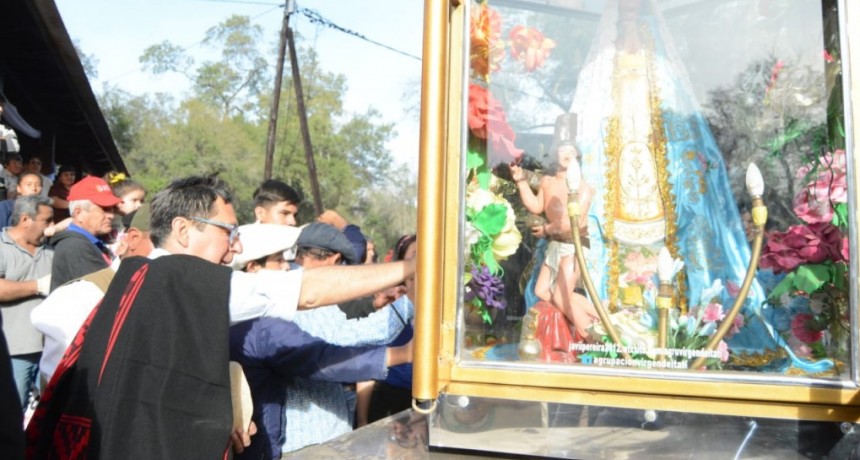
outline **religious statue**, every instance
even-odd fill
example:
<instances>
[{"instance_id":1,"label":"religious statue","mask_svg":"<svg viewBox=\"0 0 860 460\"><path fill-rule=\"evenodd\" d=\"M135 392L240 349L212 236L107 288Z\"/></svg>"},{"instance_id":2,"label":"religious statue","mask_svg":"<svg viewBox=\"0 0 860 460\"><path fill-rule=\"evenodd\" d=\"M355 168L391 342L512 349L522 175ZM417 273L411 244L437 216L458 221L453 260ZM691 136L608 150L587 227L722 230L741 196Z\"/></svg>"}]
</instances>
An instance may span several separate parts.
<instances>
[{"instance_id":1,"label":"religious statue","mask_svg":"<svg viewBox=\"0 0 860 460\"><path fill-rule=\"evenodd\" d=\"M581 115L577 139L583 175L596 191L586 212L590 249L585 258L601 302L616 310L636 310L654 304L657 288L654 283L659 249L666 246L672 257L683 262L683 268L675 275L673 305L683 313L691 306L708 305L714 295L712 286L722 286L715 300L727 305L744 279L751 253L723 158L693 93L682 62L677 54L655 3L647 0L607 0L596 37L580 75L571 111ZM782 345L760 313L765 297L761 284L754 281L746 299L747 324L727 342L737 357L780 349ZM791 356L793 364L807 369L808 365Z\"/></svg>"},{"instance_id":2,"label":"religious statue","mask_svg":"<svg viewBox=\"0 0 860 460\"><path fill-rule=\"evenodd\" d=\"M550 303L562 312L576 330L576 341L581 341L588 337L588 329L598 317L593 305L585 296L575 292L581 273L574 256L575 250L571 235L570 220L566 207L569 191L566 179L568 168L578 168L579 154L575 144L577 114L567 113L559 116L556 121L554 143L550 150L555 154L544 166L545 175L541 178L536 191L529 186L524 169L516 165L511 165L511 172L524 207L532 214L546 216L546 223L532 227L532 233L537 238L545 238L549 240L543 260L540 266L534 290L535 294L540 300ZM584 180L577 191L583 207L587 209L594 191ZM586 218L584 214L579 223L585 235Z\"/></svg>"}]
</instances>

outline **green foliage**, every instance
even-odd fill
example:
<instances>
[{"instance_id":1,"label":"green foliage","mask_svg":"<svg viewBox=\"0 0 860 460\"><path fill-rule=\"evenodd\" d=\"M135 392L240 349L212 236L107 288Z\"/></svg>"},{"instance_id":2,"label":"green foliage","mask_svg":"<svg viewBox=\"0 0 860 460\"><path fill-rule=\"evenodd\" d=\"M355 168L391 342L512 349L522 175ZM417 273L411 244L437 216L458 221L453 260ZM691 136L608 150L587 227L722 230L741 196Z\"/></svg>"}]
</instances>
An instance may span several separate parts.
<instances>
[{"instance_id":1,"label":"green foliage","mask_svg":"<svg viewBox=\"0 0 860 460\"><path fill-rule=\"evenodd\" d=\"M253 221L252 194L262 180L272 82L266 57L259 51L263 43L262 29L246 17L233 16L208 30L203 44L214 48L220 56L217 60L197 63L178 46L165 42L148 47L140 59L145 69L155 74L177 72L186 76L192 84L190 93L177 101L164 94L132 95L115 87L105 86L99 97L101 107L130 173L152 194L176 178L192 174L217 173L233 187L236 207L241 222ZM327 72L319 66L313 51L300 49L301 73L311 138L324 207L336 210L350 222L360 225L365 233L376 242L381 257L401 234L415 232L417 203L414 178L403 166L392 176L392 156L384 145L394 133L393 125L380 122L380 114L372 108L361 114L346 114L342 103L347 84L344 76ZM300 224L314 220L311 189L299 125L293 82L287 70L282 86L273 175L296 188L306 198L299 211Z\"/></svg>"}]
</instances>

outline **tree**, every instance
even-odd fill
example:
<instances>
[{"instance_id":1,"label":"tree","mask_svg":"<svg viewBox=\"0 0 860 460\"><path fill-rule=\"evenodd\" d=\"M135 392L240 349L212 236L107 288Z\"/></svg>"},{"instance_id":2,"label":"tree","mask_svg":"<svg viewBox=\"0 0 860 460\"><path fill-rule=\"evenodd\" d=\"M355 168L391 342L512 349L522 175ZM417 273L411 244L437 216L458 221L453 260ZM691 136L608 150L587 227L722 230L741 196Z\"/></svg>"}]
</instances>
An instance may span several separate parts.
<instances>
[{"instance_id":1,"label":"tree","mask_svg":"<svg viewBox=\"0 0 860 460\"><path fill-rule=\"evenodd\" d=\"M267 61L258 48L258 43L262 35L262 28L258 25L252 24L247 16L234 15L207 31L203 44L221 50L220 59L216 61L205 61L192 70L195 62L184 49L167 41L148 47L139 59L145 69L157 75L170 71L179 72L193 81L195 95L202 100L220 108L222 118L234 115L248 115L253 119L259 119L263 116L258 103L260 97L268 88L269 74Z\"/></svg>"}]
</instances>

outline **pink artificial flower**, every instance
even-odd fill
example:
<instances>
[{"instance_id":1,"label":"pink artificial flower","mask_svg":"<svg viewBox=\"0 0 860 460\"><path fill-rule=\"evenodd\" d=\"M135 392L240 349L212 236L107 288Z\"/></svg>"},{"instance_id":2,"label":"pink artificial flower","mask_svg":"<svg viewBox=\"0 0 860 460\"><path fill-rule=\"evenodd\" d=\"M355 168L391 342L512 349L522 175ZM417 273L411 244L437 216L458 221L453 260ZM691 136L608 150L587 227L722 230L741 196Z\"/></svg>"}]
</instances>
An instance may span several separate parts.
<instances>
[{"instance_id":1,"label":"pink artificial flower","mask_svg":"<svg viewBox=\"0 0 860 460\"><path fill-rule=\"evenodd\" d=\"M726 288L730 296L735 297L740 293L740 288L742 287L735 282L731 280L727 280L726 284Z\"/></svg>"},{"instance_id":2,"label":"pink artificial flower","mask_svg":"<svg viewBox=\"0 0 860 460\"><path fill-rule=\"evenodd\" d=\"M767 96L774 87L776 83L778 77L784 65L783 61L777 59L777 61L772 68L771 76L770 81L766 89L765 96Z\"/></svg>"},{"instance_id":3,"label":"pink artificial flower","mask_svg":"<svg viewBox=\"0 0 860 460\"><path fill-rule=\"evenodd\" d=\"M722 340L719 343L717 351L719 352L721 362L727 362L729 358L729 348L726 342Z\"/></svg>"},{"instance_id":4,"label":"pink artificial flower","mask_svg":"<svg viewBox=\"0 0 860 460\"><path fill-rule=\"evenodd\" d=\"M833 56L829 53L827 49L825 48L823 51L823 56L826 62L828 63L832 63L834 60Z\"/></svg>"},{"instance_id":5,"label":"pink artificial flower","mask_svg":"<svg viewBox=\"0 0 860 460\"><path fill-rule=\"evenodd\" d=\"M743 328L745 324L745 318L739 314L735 316L732 326L726 334L726 339L730 338L739 332L741 328Z\"/></svg>"},{"instance_id":6,"label":"pink artificial flower","mask_svg":"<svg viewBox=\"0 0 860 460\"><path fill-rule=\"evenodd\" d=\"M813 358L813 351L811 347L805 343L799 340L793 335L788 337L787 342L789 346L794 352L798 357L807 358Z\"/></svg>"},{"instance_id":7,"label":"pink artificial flower","mask_svg":"<svg viewBox=\"0 0 860 460\"><path fill-rule=\"evenodd\" d=\"M828 153L818 159L817 165L809 164L802 167L798 170L797 177L804 180L815 168L816 176L799 191L794 198L794 210L800 219L808 223L831 222L833 218L833 203L846 203L848 198L847 173L847 162L844 150L838 150L832 153Z\"/></svg>"},{"instance_id":8,"label":"pink artificial flower","mask_svg":"<svg viewBox=\"0 0 860 460\"><path fill-rule=\"evenodd\" d=\"M822 331L811 329L810 324L813 318L813 315L806 313L798 313L792 321L791 326L792 334L799 340L805 343L810 344L818 342L823 336Z\"/></svg>"},{"instance_id":9,"label":"pink artificial flower","mask_svg":"<svg viewBox=\"0 0 860 460\"><path fill-rule=\"evenodd\" d=\"M709 303L705 308L703 314L703 321L707 323L720 321L726 316L723 312L723 306L718 303Z\"/></svg>"},{"instance_id":10,"label":"pink artificial flower","mask_svg":"<svg viewBox=\"0 0 860 460\"><path fill-rule=\"evenodd\" d=\"M488 166L492 168L502 163L510 164L519 160L523 152L513 144L516 137L515 132L506 119L506 114L502 105L485 87L475 84L469 84L469 97L467 114L469 127L473 135L479 138L488 140Z\"/></svg>"},{"instance_id":11,"label":"pink artificial flower","mask_svg":"<svg viewBox=\"0 0 860 460\"><path fill-rule=\"evenodd\" d=\"M761 268L771 268L775 273L790 272L802 264L811 263L821 263L828 260L838 262L847 261L847 240L838 228L828 223L815 223L807 225L799 225L791 226L787 232L772 232L769 237L764 249L760 262Z\"/></svg>"},{"instance_id":12,"label":"pink artificial flower","mask_svg":"<svg viewBox=\"0 0 860 460\"><path fill-rule=\"evenodd\" d=\"M532 72L543 64L556 44L553 40L544 37L542 33L536 29L526 27L521 25L517 25L510 31L509 36L511 43L511 47L510 52L512 57L518 61L523 63L527 72Z\"/></svg>"}]
</instances>

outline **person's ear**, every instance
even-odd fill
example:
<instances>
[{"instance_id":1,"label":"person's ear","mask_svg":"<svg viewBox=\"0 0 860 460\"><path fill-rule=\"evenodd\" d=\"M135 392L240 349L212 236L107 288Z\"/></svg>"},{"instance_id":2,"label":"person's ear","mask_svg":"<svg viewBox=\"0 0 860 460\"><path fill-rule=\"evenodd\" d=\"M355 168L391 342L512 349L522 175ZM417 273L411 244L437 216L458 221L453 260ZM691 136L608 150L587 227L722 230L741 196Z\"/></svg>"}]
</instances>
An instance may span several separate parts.
<instances>
[{"instance_id":1,"label":"person's ear","mask_svg":"<svg viewBox=\"0 0 860 460\"><path fill-rule=\"evenodd\" d=\"M263 206L258 206L254 208L254 212L256 220L261 222L265 214L266 210Z\"/></svg>"},{"instance_id":2,"label":"person's ear","mask_svg":"<svg viewBox=\"0 0 860 460\"><path fill-rule=\"evenodd\" d=\"M257 261L249 261L245 267L244 271L250 273L255 273L263 268Z\"/></svg>"},{"instance_id":3,"label":"person's ear","mask_svg":"<svg viewBox=\"0 0 860 460\"><path fill-rule=\"evenodd\" d=\"M190 238L191 222L187 219L183 217L175 217L171 224L171 234L178 244L184 247L188 247L190 243Z\"/></svg>"},{"instance_id":4,"label":"person's ear","mask_svg":"<svg viewBox=\"0 0 860 460\"><path fill-rule=\"evenodd\" d=\"M139 229L133 228L128 228L126 232L124 239L127 246L127 251L134 251L138 246L142 238L142 234Z\"/></svg>"}]
</instances>

